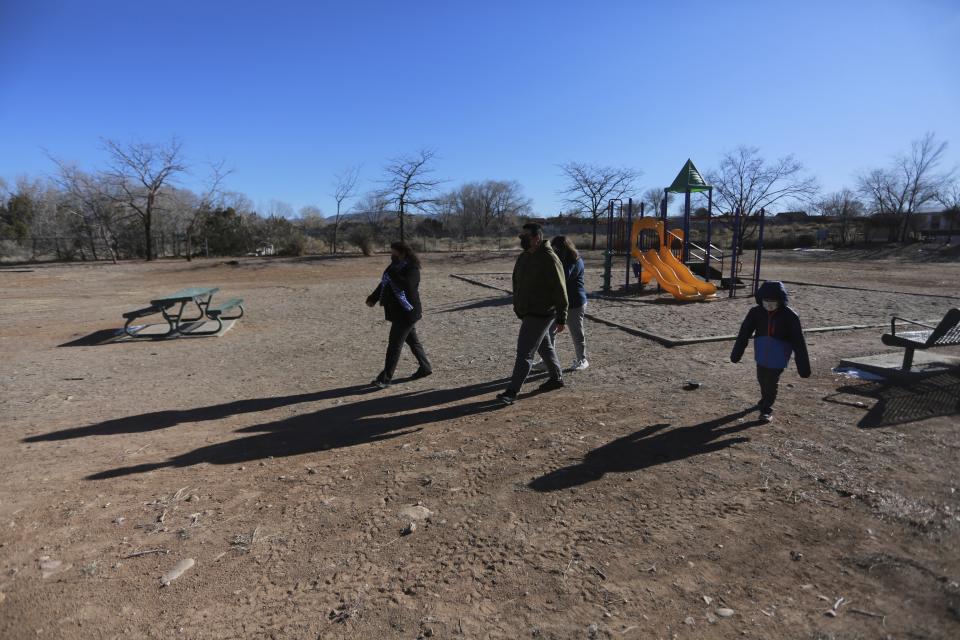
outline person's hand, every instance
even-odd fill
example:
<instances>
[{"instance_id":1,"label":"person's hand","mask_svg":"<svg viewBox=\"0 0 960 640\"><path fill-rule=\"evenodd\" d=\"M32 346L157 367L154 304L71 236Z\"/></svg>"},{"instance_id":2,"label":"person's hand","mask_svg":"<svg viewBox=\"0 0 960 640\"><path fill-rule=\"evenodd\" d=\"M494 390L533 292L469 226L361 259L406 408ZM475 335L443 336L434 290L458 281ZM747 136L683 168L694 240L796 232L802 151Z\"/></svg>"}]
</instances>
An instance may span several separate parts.
<instances>
[{"instance_id":1,"label":"person's hand","mask_svg":"<svg viewBox=\"0 0 960 640\"><path fill-rule=\"evenodd\" d=\"M559 324L559 322L556 326L556 332L557 334L562 333L565 329L565 325L563 324Z\"/></svg>"}]
</instances>

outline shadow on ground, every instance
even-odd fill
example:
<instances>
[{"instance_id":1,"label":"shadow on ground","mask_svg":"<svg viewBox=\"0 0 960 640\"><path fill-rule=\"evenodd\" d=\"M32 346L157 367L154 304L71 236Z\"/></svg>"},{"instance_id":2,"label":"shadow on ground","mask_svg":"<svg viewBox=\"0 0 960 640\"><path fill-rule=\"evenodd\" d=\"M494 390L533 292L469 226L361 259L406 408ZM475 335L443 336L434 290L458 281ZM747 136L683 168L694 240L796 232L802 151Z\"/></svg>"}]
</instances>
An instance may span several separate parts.
<instances>
[{"instance_id":1,"label":"shadow on ground","mask_svg":"<svg viewBox=\"0 0 960 640\"><path fill-rule=\"evenodd\" d=\"M222 465L242 463L273 457L283 457L377 442L416 432L428 424L494 410L504 406L491 395L502 388L508 380L503 379L453 388L380 396L352 403L339 405L269 423L242 428L235 433L250 434L239 438L203 447L171 458L165 461L111 469L88 476L91 481L147 472L167 467L181 468L203 463ZM490 397L468 403L452 404L482 395ZM230 405L222 405L212 409L222 412Z\"/></svg>"},{"instance_id":2,"label":"shadow on ground","mask_svg":"<svg viewBox=\"0 0 960 640\"><path fill-rule=\"evenodd\" d=\"M512 305L513 299L511 295L498 298L490 298L472 302L449 308L444 308L433 313L449 313L473 310L478 309L507 306Z\"/></svg>"},{"instance_id":3,"label":"shadow on ground","mask_svg":"<svg viewBox=\"0 0 960 640\"><path fill-rule=\"evenodd\" d=\"M81 427L77 427L28 437L22 441L27 442L56 441L90 436L111 435L130 433L140 433L164 429L183 423L189 423L223 419L234 415L264 411L297 404L313 402L369 393L377 389L368 384L364 384L301 394L263 398L246 399L215 405L182 410L169 410L153 412L119 418Z\"/></svg>"},{"instance_id":4,"label":"shadow on ground","mask_svg":"<svg viewBox=\"0 0 960 640\"><path fill-rule=\"evenodd\" d=\"M574 487L598 480L610 472L626 473L717 451L750 440L746 437L725 437L764 423L759 420L736 422L756 410L751 408L691 426L671 429L668 423L654 424L588 452L581 463L553 471L531 481L529 487L542 493Z\"/></svg>"},{"instance_id":5,"label":"shadow on ground","mask_svg":"<svg viewBox=\"0 0 960 640\"><path fill-rule=\"evenodd\" d=\"M876 403L858 423L859 428L873 428L910 423L936 417L952 416L960 414L960 372L946 372L911 382L878 381L844 386L823 399L828 402L856 406L862 406L837 397L845 394L875 399Z\"/></svg>"}]
</instances>

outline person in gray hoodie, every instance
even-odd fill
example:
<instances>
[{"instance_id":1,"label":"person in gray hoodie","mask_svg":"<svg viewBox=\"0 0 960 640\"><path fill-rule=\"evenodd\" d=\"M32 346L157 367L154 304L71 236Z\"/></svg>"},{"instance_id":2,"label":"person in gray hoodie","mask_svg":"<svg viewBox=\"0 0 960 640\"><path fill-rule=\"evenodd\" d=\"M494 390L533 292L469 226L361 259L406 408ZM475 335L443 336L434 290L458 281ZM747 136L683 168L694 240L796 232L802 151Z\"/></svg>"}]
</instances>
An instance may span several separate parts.
<instances>
[{"instance_id":1,"label":"person in gray hoodie","mask_svg":"<svg viewBox=\"0 0 960 640\"><path fill-rule=\"evenodd\" d=\"M517 344L516 360L510 382L504 392L496 397L507 406L514 402L533 365L535 354L539 352L550 374L550 379L539 387L539 391L548 391L564 387L561 367L554 346L554 334L564 331L569 306L563 268L558 258L548 242L544 242L542 226L535 223L527 223L519 237L523 251L517 259L513 273L513 308L521 323Z\"/></svg>"}]
</instances>

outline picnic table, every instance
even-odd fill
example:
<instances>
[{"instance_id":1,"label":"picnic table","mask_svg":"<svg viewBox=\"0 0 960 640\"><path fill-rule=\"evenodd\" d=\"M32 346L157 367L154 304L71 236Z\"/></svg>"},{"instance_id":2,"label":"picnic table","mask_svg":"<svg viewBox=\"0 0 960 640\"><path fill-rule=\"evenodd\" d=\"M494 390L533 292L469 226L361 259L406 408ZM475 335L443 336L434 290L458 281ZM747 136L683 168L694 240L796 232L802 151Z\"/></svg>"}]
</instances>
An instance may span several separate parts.
<instances>
[{"instance_id":1,"label":"picnic table","mask_svg":"<svg viewBox=\"0 0 960 640\"><path fill-rule=\"evenodd\" d=\"M155 334L150 337L164 338L176 335L214 335L222 329L223 320L237 319L243 316L242 298L233 298L214 306L211 303L214 294L219 291L219 287L188 287L171 294L152 299L149 306L122 314L126 321L123 332L132 337L136 337L136 332L131 331L131 323L140 318L160 313L168 324L168 331L163 334ZM204 330L193 324L199 322L201 327L208 320L215 322L216 328ZM186 315L186 310L192 306L197 308L194 314ZM226 315L235 309L240 312L231 315Z\"/></svg>"}]
</instances>

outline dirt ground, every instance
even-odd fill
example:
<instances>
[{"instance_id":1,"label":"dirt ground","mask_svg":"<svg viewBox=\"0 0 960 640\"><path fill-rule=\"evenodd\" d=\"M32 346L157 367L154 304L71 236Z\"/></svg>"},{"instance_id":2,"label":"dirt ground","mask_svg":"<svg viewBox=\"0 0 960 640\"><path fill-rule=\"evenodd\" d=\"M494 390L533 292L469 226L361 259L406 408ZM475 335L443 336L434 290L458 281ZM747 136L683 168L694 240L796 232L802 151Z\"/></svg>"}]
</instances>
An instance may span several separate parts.
<instances>
[{"instance_id":1,"label":"dirt ground","mask_svg":"<svg viewBox=\"0 0 960 640\"><path fill-rule=\"evenodd\" d=\"M22 267L0 271L0 358L0 638L957 638L960 626L960 375L943 374L909 386L852 380L831 372L841 357L883 352L879 328L809 335L814 376L803 381L792 368L784 374L773 424L757 421L753 363L729 363L730 341L667 348L603 324L587 323L590 369L568 374L566 390L536 395L533 380L512 408L493 401L511 370L517 325L506 295L449 277L452 272L496 279L511 270L512 256L507 254L425 255L423 339L437 374L377 391L366 385L382 367L387 328L381 313L362 304L384 265L384 258L262 259ZM764 260L764 277L796 281L796 306L807 325L886 320L890 312L930 320L960 303L960 262L922 263L771 252ZM157 295L190 285L214 285L246 300L247 315L222 337L62 346L121 325L120 314ZM607 304L595 299L591 309L676 337L735 333L748 300L679 305L646 297ZM187 557L196 564L164 588L160 577ZM397 375L411 374L416 365L406 352ZM859 286L877 293L818 287L809 284ZM573 359L568 337L560 336L561 357ZM600 257L591 254L588 265L595 280ZM685 392L688 379L703 385Z\"/></svg>"}]
</instances>

